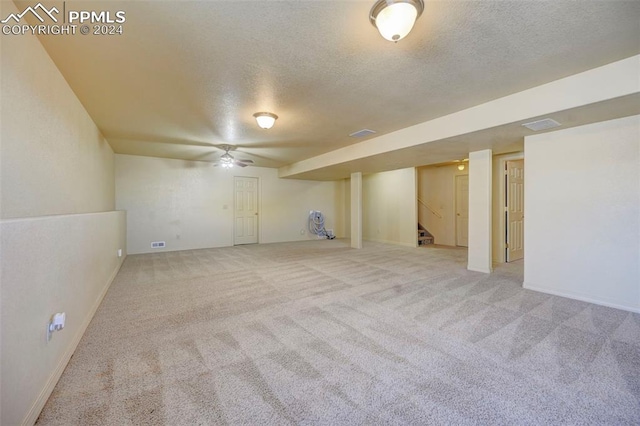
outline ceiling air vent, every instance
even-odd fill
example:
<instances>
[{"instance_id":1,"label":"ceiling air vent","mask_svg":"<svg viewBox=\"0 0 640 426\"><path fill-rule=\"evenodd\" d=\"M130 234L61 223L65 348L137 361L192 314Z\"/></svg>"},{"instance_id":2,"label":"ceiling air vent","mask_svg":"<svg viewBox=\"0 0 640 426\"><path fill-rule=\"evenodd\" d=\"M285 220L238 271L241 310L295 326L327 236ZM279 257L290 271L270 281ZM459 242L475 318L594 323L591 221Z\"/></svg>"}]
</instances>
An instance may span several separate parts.
<instances>
[{"instance_id":1,"label":"ceiling air vent","mask_svg":"<svg viewBox=\"0 0 640 426\"><path fill-rule=\"evenodd\" d=\"M349 135L350 137L359 138L371 135L376 133L375 131L368 129L363 129L358 131L357 131Z\"/></svg>"},{"instance_id":2,"label":"ceiling air vent","mask_svg":"<svg viewBox=\"0 0 640 426\"><path fill-rule=\"evenodd\" d=\"M554 120L549 118L544 119L535 121L527 123L521 124L525 127L533 131L540 131L549 129L561 126L561 124Z\"/></svg>"}]
</instances>

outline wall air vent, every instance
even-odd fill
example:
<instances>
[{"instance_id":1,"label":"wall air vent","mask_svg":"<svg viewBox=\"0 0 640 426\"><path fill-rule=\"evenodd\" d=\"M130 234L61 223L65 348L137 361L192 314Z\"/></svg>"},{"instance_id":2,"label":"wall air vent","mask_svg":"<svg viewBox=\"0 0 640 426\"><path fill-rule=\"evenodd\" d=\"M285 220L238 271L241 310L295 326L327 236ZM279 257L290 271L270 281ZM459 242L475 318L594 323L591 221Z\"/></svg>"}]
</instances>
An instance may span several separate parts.
<instances>
[{"instance_id":1,"label":"wall air vent","mask_svg":"<svg viewBox=\"0 0 640 426\"><path fill-rule=\"evenodd\" d=\"M350 137L359 138L371 135L376 133L375 131L368 129L363 129L358 131L357 131L349 135Z\"/></svg>"},{"instance_id":2,"label":"wall air vent","mask_svg":"<svg viewBox=\"0 0 640 426\"><path fill-rule=\"evenodd\" d=\"M522 124L525 127L533 131L540 131L549 129L561 126L561 124L554 120L549 118L539 120Z\"/></svg>"},{"instance_id":3,"label":"wall air vent","mask_svg":"<svg viewBox=\"0 0 640 426\"><path fill-rule=\"evenodd\" d=\"M164 241L159 241L157 242L152 242L151 244L151 248L164 248L166 245Z\"/></svg>"}]
</instances>

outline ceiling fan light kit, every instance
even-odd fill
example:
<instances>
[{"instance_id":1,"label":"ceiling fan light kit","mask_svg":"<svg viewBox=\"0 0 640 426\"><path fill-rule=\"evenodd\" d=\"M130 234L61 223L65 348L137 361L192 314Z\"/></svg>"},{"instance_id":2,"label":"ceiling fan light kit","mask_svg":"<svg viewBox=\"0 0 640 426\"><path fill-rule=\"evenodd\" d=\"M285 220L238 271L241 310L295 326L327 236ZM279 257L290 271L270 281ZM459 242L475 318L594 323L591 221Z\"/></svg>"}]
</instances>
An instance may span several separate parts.
<instances>
[{"instance_id":1,"label":"ceiling fan light kit","mask_svg":"<svg viewBox=\"0 0 640 426\"><path fill-rule=\"evenodd\" d=\"M412 29L416 21L421 15L424 10L424 4L423 0L378 0L373 6L369 15L370 22L377 28L383 38L390 41L396 42L407 36Z\"/></svg>"},{"instance_id":2,"label":"ceiling fan light kit","mask_svg":"<svg viewBox=\"0 0 640 426\"><path fill-rule=\"evenodd\" d=\"M225 149L225 153L221 155L219 161L213 165L215 166L220 165L221 167L226 169L230 169L234 167L234 165L241 167L245 167L250 164L253 164L253 160L245 159L236 159L228 152L233 148L229 145L225 145L220 148Z\"/></svg>"},{"instance_id":3,"label":"ceiling fan light kit","mask_svg":"<svg viewBox=\"0 0 640 426\"><path fill-rule=\"evenodd\" d=\"M258 126L264 129L268 129L272 128L275 122L278 117L277 115L269 112L258 112L253 115L257 122Z\"/></svg>"},{"instance_id":4,"label":"ceiling fan light kit","mask_svg":"<svg viewBox=\"0 0 640 426\"><path fill-rule=\"evenodd\" d=\"M233 166L233 158L228 152L228 147L227 150L220 158L220 162L222 167L225 168L232 168Z\"/></svg>"}]
</instances>

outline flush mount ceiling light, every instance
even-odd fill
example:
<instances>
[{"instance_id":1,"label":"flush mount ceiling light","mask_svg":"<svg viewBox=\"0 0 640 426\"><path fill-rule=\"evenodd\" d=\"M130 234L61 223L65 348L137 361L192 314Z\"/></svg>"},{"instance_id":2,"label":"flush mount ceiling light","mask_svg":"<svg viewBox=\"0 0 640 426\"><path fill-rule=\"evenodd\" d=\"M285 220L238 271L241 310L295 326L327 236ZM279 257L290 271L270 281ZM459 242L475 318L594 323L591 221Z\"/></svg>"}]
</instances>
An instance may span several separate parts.
<instances>
[{"instance_id":1,"label":"flush mount ceiling light","mask_svg":"<svg viewBox=\"0 0 640 426\"><path fill-rule=\"evenodd\" d=\"M458 163L457 168L461 171L465 170L465 166L464 162L468 162L469 160L470 159L466 158L462 160L454 160L455 163Z\"/></svg>"},{"instance_id":2,"label":"flush mount ceiling light","mask_svg":"<svg viewBox=\"0 0 640 426\"><path fill-rule=\"evenodd\" d=\"M371 9L369 18L371 23L378 29L383 38L396 42L407 36L422 13L424 9L424 4L423 0L378 0Z\"/></svg>"},{"instance_id":3,"label":"flush mount ceiling light","mask_svg":"<svg viewBox=\"0 0 640 426\"><path fill-rule=\"evenodd\" d=\"M264 129L268 129L272 128L278 116L272 113L266 112L258 112L253 115L256 119L258 126Z\"/></svg>"}]
</instances>

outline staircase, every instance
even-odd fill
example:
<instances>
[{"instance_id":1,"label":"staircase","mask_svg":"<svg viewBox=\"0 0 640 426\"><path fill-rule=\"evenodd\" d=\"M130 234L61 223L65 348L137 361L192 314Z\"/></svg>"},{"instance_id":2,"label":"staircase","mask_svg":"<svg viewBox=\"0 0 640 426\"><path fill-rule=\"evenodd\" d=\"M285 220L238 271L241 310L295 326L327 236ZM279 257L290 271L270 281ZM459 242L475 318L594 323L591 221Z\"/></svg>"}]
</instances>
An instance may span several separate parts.
<instances>
[{"instance_id":1,"label":"staircase","mask_svg":"<svg viewBox=\"0 0 640 426\"><path fill-rule=\"evenodd\" d=\"M418 224L418 231L417 229L418 237L418 246L422 246L427 245L434 244L434 238L422 225Z\"/></svg>"}]
</instances>

